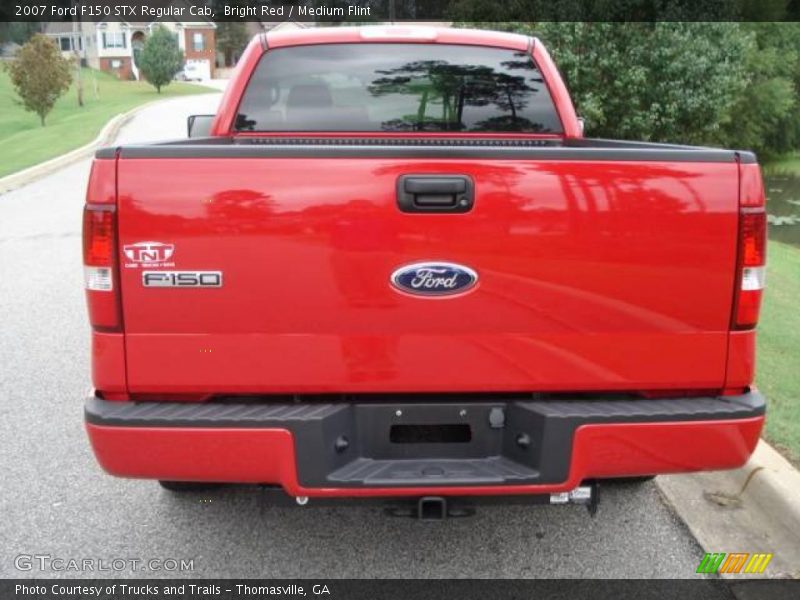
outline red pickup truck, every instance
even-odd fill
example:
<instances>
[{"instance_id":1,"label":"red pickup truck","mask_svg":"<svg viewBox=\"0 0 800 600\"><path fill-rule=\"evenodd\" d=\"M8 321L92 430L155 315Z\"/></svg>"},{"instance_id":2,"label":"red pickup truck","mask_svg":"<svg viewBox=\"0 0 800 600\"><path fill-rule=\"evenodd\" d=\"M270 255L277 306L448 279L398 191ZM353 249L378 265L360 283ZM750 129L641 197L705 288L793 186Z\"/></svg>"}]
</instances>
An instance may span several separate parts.
<instances>
[{"instance_id":1,"label":"red pickup truck","mask_svg":"<svg viewBox=\"0 0 800 600\"><path fill-rule=\"evenodd\" d=\"M159 479L172 490L202 482L278 485L302 504L312 497L421 497L436 510L452 496L550 495L553 502L579 498L584 481L741 466L756 445L764 418L765 400L753 387L755 331L764 281L765 247L764 191L757 161L751 152L585 138L564 83L540 41L525 36L468 30L394 27L315 29L259 35L245 51L215 116L194 118L189 139L101 149L92 165L84 216L84 259L92 344L94 390L84 406L88 434L99 464L114 476Z\"/></svg>"}]
</instances>

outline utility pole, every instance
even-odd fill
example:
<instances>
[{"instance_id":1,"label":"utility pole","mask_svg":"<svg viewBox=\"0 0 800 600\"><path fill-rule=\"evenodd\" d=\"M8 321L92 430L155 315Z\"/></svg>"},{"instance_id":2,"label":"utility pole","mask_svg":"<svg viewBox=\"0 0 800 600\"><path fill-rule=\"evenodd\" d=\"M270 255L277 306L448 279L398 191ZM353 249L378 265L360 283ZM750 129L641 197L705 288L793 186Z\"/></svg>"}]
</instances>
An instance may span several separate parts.
<instances>
[{"instance_id":1,"label":"utility pole","mask_svg":"<svg viewBox=\"0 0 800 600\"><path fill-rule=\"evenodd\" d=\"M71 38L72 49L75 57L76 67L76 85L78 105L84 107L83 92L83 86L81 68L81 54L80 50L83 46L82 29L78 15L77 2L72 0L71 4L75 9L75 14L72 19L72 26L73 34Z\"/></svg>"}]
</instances>

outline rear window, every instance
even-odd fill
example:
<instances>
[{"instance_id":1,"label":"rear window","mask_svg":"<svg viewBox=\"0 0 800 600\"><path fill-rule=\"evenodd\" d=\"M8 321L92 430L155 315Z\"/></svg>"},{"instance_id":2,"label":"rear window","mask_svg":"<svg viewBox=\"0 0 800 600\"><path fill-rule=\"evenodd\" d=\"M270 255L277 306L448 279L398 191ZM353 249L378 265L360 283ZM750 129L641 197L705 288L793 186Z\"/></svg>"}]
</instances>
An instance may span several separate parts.
<instances>
[{"instance_id":1,"label":"rear window","mask_svg":"<svg viewBox=\"0 0 800 600\"><path fill-rule=\"evenodd\" d=\"M399 44L362 44L330 44L288 47L268 51L260 60L246 89L236 118L235 129L239 131L471 132L561 133L561 126L551 98L540 72L527 53L512 50L463 45Z\"/></svg>"}]
</instances>

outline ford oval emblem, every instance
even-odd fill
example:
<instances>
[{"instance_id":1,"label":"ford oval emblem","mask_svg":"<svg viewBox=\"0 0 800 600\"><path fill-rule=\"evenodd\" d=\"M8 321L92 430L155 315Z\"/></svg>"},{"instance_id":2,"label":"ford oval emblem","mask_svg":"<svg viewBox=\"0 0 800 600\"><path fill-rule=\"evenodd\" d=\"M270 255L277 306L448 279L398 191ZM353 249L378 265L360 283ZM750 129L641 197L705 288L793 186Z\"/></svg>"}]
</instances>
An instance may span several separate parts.
<instances>
[{"instance_id":1,"label":"ford oval emblem","mask_svg":"<svg viewBox=\"0 0 800 600\"><path fill-rule=\"evenodd\" d=\"M391 284L399 290L411 294L423 296L444 296L462 293L475 286L478 280L478 274L473 270L465 266L446 262L422 262L403 266L394 271L391 276Z\"/></svg>"}]
</instances>

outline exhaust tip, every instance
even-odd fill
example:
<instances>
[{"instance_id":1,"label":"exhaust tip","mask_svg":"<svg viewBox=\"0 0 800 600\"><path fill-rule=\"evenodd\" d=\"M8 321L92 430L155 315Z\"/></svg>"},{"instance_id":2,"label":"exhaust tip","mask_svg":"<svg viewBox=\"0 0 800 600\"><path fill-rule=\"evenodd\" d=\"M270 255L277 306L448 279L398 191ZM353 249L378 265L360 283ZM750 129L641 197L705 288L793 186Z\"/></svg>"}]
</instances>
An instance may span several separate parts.
<instances>
[{"instance_id":1,"label":"exhaust tip","mask_svg":"<svg viewBox=\"0 0 800 600\"><path fill-rule=\"evenodd\" d=\"M588 505L592 503L595 492L593 487L588 485L580 486L570 491L552 494L550 494L550 504L575 504Z\"/></svg>"}]
</instances>

